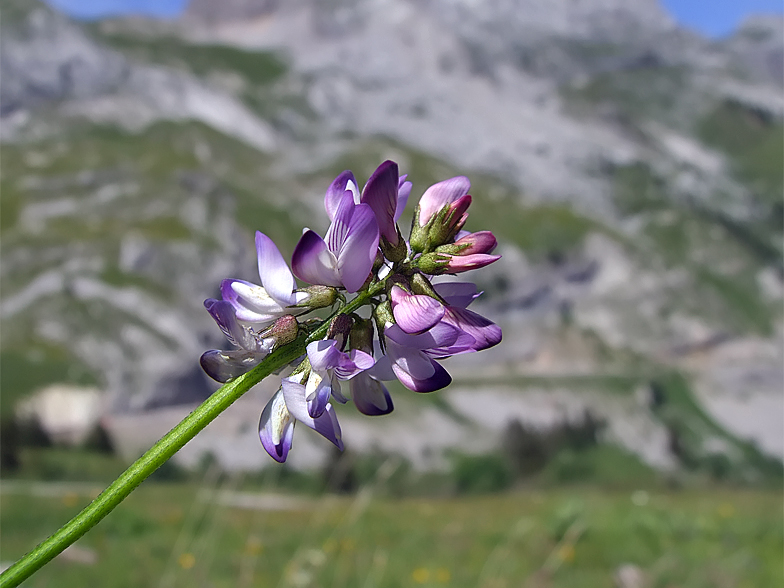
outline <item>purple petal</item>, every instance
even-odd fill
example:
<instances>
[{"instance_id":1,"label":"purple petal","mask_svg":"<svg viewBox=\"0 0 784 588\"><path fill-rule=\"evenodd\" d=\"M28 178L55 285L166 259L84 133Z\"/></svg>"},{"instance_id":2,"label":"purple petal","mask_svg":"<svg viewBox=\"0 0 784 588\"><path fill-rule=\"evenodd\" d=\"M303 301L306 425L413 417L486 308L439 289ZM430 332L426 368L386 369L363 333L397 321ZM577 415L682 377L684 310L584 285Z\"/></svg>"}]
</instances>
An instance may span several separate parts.
<instances>
[{"instance_id":1,"label":"purple petal","mask_svg":"<svg viewBox=\"0 0 784 588\"><path fill-rule=\"evenodd\" d=\"M279 250L272 240L257 230L255 238L257 253L258 266L261 284L269 295L282 306L294 304L295 300L293 292L296 287L294 277Z\"/></svg>"},{"instance_id":2,"label":"purple petal","mask_svg":"<svg viewBox=\"0 0 784 588\"><path fill-rule=\"evenodd\" d=\"M444 359L456 354L476 351L476 340L472 335L465 331L461 330L455 342L450 345L428 349L423 352L433 359Z\"/></svg>"},{"instance_id":3,"label":"purple petal","mask_svg":"<svg viewBox=\"0 0 784 588\"><path fill-rule=\"evenodd\" d=\"M371 355L361 350L351 350L350 354L344 354L335 370L335 374L342 380L349 380L358 374L373 367L375 361Z\"/></svg>"},{"instance_id":4,"label":"purple petal","mask_svg":"<svg viewBox=\"0 0 784 588\"><path fill-rule=\"evenodd\" d=\"M419 218L419 222L420 226L425 226L432 216L445 206L466 195L470 188L470 182L467 177L459 176L438 183L431 186L427 189L421 198L419 204L420 209Z\"/></svg>"},{"instance_id":5,"label":"purple petal","mask_svg":"<svg viewBox=\"0 0 784 588\"><path fill-rule=\"evenodd\" d=\"M368 371L368 375L375 379L389 381L396 379L396 375L392 369L392 364L390 358L386 355L382 355L376 362L372 368Z\"/></svg>"},{"instance_id":6,"label":"purple petal","mask_svg":"<svg viewBox=\"0 0 784 588\"><path fill-rule=\"evenodd\" d=\"M397 325L390 325L385 330L386 337L391 340L400 345L414 349L421 350L446 347L454 344L460 335L461 329L453 325L445 323L443 320L426 332L416 335L407 334Z\"/></svg>"},{"instance_id":7,"label":"purple petal","mask_svg":"<svg viewBox=\"0 0 784 588\"><path fill-rule=\"evenodd\" d=\"M392 341L388 341L387 346L387 351L391 361L393 370L400 379L399 369L404 371L412 377L418 379L425 379L431 377L434 373L433 361L422 351L402 346Z\"/></svg>"},{"instance_id":8,"label":"purple petal","mask_svg":"<svg viewBox=\"0 0 784 588\"><path fill-rule=\"evenodd\" d=\"M422 393L435 391L444 388L450 384L452 379L446 370L439 364L435 361L431 361L433 368L433 374L427 378L418 378L413 376L393 363L393 368L401 383L411 390Z\"/></svg>"},{"instance_id":9,"label":"purple petal","mask_svg":"<svg viewBox=\"0 0 784 588\"><path fill-rule=\"evenodd\" d=\"M379 237L379 229L372 211L368 205L362 204L355 206L350 223L350 228L337 256L337 269L343 284L348 292L355 292L361 288L367 279L374 263L378 247Z\"/></svg>"},{"instance_id":10,"label":"purple petal","mask_svg":"<svg viewBox=\"0 0 784 588\"><path fill-rule=\"evenodd\" d=\"M398 195L399 177L398 166L395 162L388 160L378 166L364 187L361 198L361 202L369 205L373 211L381 234L392 244L397 244L398 240L397 230L395 224L395 216L398 203Z\"/></svg>"},{"instance_id":11,"label":"purple petal","mask_svg":"<svg viewBox=\"0 0 784 588\"><path fill-rule=\"evenodd\" d=\"M305 387L305 396L309 416L315 418L320 417L325 410L332 391L330 379L325 377L314 370L310 374Z\"/></svg>"},{"instance_id":12,"label":"purple petal","mask_svg":"<svg viewBox=\"0 0 784 588\"><path fill-rule=\"evenodd\" d=\"M205 373L213 379L221 383L225 383L230 381L249 371L254 367L259 364L266 354L262 352L256 352L244 350L227 351L215 350L211 350L204 353L200 359L200 364Z\"/></svg>"},{"instance_id":13,"label":"purple petal","mask_svg":"<svg viewBox=\"0 0 784 588\"><path fill-rule=\"evenodd\" d=\"M346 193L339 200L332 222L329 227L324 239L329 250L337 256L349 233L351 221L356 206L351 195Z\"/></svg>"},{"instance_id":14,"label":"purple petal","mask_svg":"<svg viewBox=\"0 0 784 588\"><path fill-rule=\"evenodd\" d=\"M325 208L330 221L332 221L340 201L346 191L351 191L353 200L353 192L357 190L357 185L355 177L351 171L347 170L336 177L330 185L325 196Z\"/></svg>"},{"instance_id":15,"label":"purple petal","mask_svg":"<svg viewBox=\"0 0 784 588\"><path fill-rule=\"evenodd\" d=\"M399 178L399 183L396 208L394 216L394 221L397 222L401 216L407 204L412 188L412 183L404 180L408 175L404 175Z\"/></svg>"},{"instance_id":16,"label":"purple petal","mask_svg":"<svg viewBox=\"0 0 784 588\"><path fill-rule=\"evenodd\" d=\"M350 390L352 398L359 411L363 414L370 416L378 416L391 413L394 407L391 398L387 389L381 382L372 378L366 373L361 373L350 381Z\"/></svg>"},{"instance_id":17,"label":"purple petal","mask_svg":"<svg viewBox=\"0 0 784 588\"><path fill-rule=\"evenodd\" d=\"M481 295L477 290L476 284L467 282L443 282L432 285L435 290L449 305L461 308L465 308L475 299Z\"/></svg>"},{"instance_id":18,"label":"purple petal","mask_svg":"<svg viewBox=\"0 0 784 588\"><path fill-rule=\"evenodd\" d=\"M425 332L439 322L444 314L444 306L433 298L425 295L412 295L407 293L400 287L394 286L391 291L394 318L398 326L405 332L411 334L417 334Z\"/></svg>"},{"instance_id":19,"label":"purple petal","mask_svg":"<svg viewBox=\"0 0 784 588\"><path fill-rule=\"evenodd\" d=\"M501 255L478 254L460 255L449 255L445 269L445 273L459 273L484 267L500 259Z\"/></svg>"},{"instance_id":20,"label":"purple petal","mask_svg":"<svg viewBox=\"0 0 784 588\"><path fill-rule=\"evenodd\" d=\"M490 254L497 246L497 240L491 231L478 231L464 236L454 242L458 246L466 245L467 247L460 252L459 255L482 254Z\"/></svg>"},{"instance_id":21,"label":"purple petal","mask_svg":"<svg viewBox=\"0 0 784 588\"><path fill-rule=\"evenodd\" d=\"M259 435L262 445L272 458L281 463L285 462L292 443L294 426L294 422L288 410L281 390L278 390L272 397L263 410L259 425Z\"/></svg>"},{"instance_id":22,"label":"purple petal","mask_svg":"<svg viewBox=\"0 0 784 588\"><path fill-rule=\"evenodd\" d=\"M263 287L243 280L228 279L221 281L221 294L224 301L228 303L234 308L237 319L248 322L259 323L269 323L286 313L282 306L271 297Z\"/></svg>"},{"instance_id":23,"label":"purple petal","mask_svg":"<svg viewBox=\"0 0 784 588\"><path fill-rule=\"evenodd\" d=\"M221 330L233 345L247 349L250 347L251 339L248 332L237 322L235 311L233 305L223 300L208 299L204 301L204 305Z\"/></svg>"},{"instance_id":24,"label":"purple petal","mask_svg":"<svg viewBox=\"0 0 784 588\"><path fill-rule=\"evenodd\" d=\"M320 236L311 230L307 230L302 236L295 249L292 258L292 269L297 278L309 283L338 287L342 286L336 266L337 261L334 255L329 251L325 242Z\"/></svg>"},{"instance_id":25,"label":"purple petal","mask_svg":"<svg viewBox=\"0 0 784 588\"><path fill-rule=\"evenodd\" d=\"M286 406L293 417L319 433L342 450L343 446L340 427L332 407L329 403L322 414L317 419L310 416L305 398L305 386L284 378L282 382L282 390Z\"/></svg>"},{"instance_id":26,"label":"purple petal","mask_svg":"<svg viewBox=\"0 0 784 588\"><path fill-rule=\"evenodd\" d=\"M472 336L476 342L473 348L477 351L483 350L498 344L502 339L502 332L500 327L491 321L476 313L466 309L449 307L445 315L444 321L454 325Z\"/></svg>"},{"instance_id":27,"label":"purple petal","mask_svg":"<svg viewBox=\"0 0 784 588\"><path fill-rule=\"evenodd\" d=\"M311 364L312 369L319 372L323 372L338 366L342 355L346 355L337 348L337 341L330 339L325 339L310 343L307 347L308 358Z\"/></svg>"}]
</instances>

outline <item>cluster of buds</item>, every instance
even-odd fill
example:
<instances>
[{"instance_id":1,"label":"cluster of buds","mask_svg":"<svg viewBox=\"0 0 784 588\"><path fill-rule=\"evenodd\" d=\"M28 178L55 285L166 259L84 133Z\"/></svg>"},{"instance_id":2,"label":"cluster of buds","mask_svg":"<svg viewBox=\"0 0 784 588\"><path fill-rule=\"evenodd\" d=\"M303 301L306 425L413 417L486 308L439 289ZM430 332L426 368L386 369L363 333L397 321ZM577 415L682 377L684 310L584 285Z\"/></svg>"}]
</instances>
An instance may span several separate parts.
<instances>
[{"instance_id":1,"label":"cluster of buds","mask_svg":"<svg viewBox=\"0 0 784 588\"><path fill-rule=\"evenodd\" d=\"M409 239L404 239L397 224L413 187L393 161L385 161L375 171L361 191L351 171L342 172L331 184L325 196L325 208L331 223L324 237L307 228L295 248L290 269L276 246L266 235L256 232L256 245L261 286L232 278L221 283L221 300L208 299L204 305L236 350L210 350L201 357L202 368L215 380L226 383L251 369L275 348L293 341L304 329L310 337L305 356L298 359L262 412L258 431L262 445L275 460L284 462L291 447L295 422L303 422L342 449L341 430L331 403L353 401L360 412L373 417L393 411L393 400L383 382L396 379L415 392L430 392L446 387L452 379L439 362L454 355L480 351L500 343L501 328L466 307L481 294L473 283L433 278L479 268L500 259L492 253L497 243L491 231L471 233L463 230L471 201L469 179L460 176L435 184L426 190L416 208ZM335 310L326 321L300 319L301 315L326 306ZM312 286L297 289L295 277ZM351 301L343 293L356 293Z\"/></svg>"}]
</instances>

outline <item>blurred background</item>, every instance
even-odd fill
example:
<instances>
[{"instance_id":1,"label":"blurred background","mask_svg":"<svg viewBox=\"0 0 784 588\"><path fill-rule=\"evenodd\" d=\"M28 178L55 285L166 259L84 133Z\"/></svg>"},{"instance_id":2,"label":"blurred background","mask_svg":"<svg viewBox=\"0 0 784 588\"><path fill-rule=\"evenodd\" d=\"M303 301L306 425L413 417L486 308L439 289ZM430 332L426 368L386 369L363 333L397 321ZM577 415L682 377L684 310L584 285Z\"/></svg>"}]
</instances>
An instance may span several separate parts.
<instances>
[{"instance_id":1,"label":"blurred background","mask_svg":"<svg viewBox=\"0 0 784 588\"><path fill-rule=\"evenodd\" d=\"M424 396L393 386L395 412L382 418L361 417L352 406L338 407L347 450L342 454L301 426L287 465L274 464L257 441L258 416L279 382L272 377L241 399L95 529L24 585L29 586L200 586L755 587L782 585L782 460L784 456L784 297L783 228L784 9L780 2L699 2L687 0L324 0L50 0L0 0L0 320L0 423L2 460L0 560L5 567L69 519L124 468L216 388L197 365L201 352L226 344L202 305L225 277L257 281L253 231L263 230L289 258L303 225L324 231L323 192L340 170L352 169L362 183L382 160L392 158L414 183L413 203L430 184L458 174L471 177L474 202L467 228L496 233L504 259L473 276L485 292L475 309L504 327L503 344L481 354L445 362L455 381L448 389Z\"/></svg>"}]
</instances>

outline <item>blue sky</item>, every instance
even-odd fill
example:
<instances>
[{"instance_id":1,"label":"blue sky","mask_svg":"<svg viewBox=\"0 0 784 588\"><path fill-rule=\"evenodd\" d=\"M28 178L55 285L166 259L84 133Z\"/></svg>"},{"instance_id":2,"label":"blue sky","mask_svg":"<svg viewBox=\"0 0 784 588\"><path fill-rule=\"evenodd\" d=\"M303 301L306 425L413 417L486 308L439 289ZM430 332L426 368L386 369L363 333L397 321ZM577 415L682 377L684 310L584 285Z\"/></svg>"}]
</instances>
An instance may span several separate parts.
<instances>
[{"instance_id":1,"label":"blue sky","mask_svg":"<svg viewBox=\"0 0 784 588\"><path fill-rule=\"evenodd\" d=\"M681 24L710 37L719 37L730 33L748 14L767 13L784 14L784 0L660 0L665 7ZM105 16L131 13L152 15L162 17L175 17L183 10L188 0L46 0L52 5L77 18L93 19Z\"/></svg>"}]
</instances>

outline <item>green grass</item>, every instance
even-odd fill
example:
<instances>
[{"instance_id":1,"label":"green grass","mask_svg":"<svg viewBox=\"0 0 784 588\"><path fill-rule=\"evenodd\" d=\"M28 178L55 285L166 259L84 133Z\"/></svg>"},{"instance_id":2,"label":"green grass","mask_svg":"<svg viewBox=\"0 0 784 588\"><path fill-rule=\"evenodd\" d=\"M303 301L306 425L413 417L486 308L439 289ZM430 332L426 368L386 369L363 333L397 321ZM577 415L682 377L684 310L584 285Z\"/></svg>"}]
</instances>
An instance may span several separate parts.
<instances>
[{"instance_id":1,"label":"green grass","mask_svg":"<svg viewBox=\"0 0 784 588\"><path fill-rule=\"evenodd\" d=\"M206 583L215 587L272 586L454 586L536 586L602 588L613 585L612 576L619 566L630 563L640 566L653 586L687 588L773 586L781 584L783 537L781 516L781 492L744 491L722 488L701 492L641 492L633 493L591 488L517 491L498 495L432 499L395 499L347 497L305 498L301 506L290 511L252 511L201 502L196 485L159 485L147 483L78 543L98 555L95 566L55 560L24 584L30 588L56 585L61 588L114 585L147 587L158 585L169 570L176 586ZM43 497L6 492L2 495L2 551L5 562L15 559L79 510L90 497L66 489L60 496ZM221 487L232 488L230 479Z\"/></svg>"}]
</instances>

